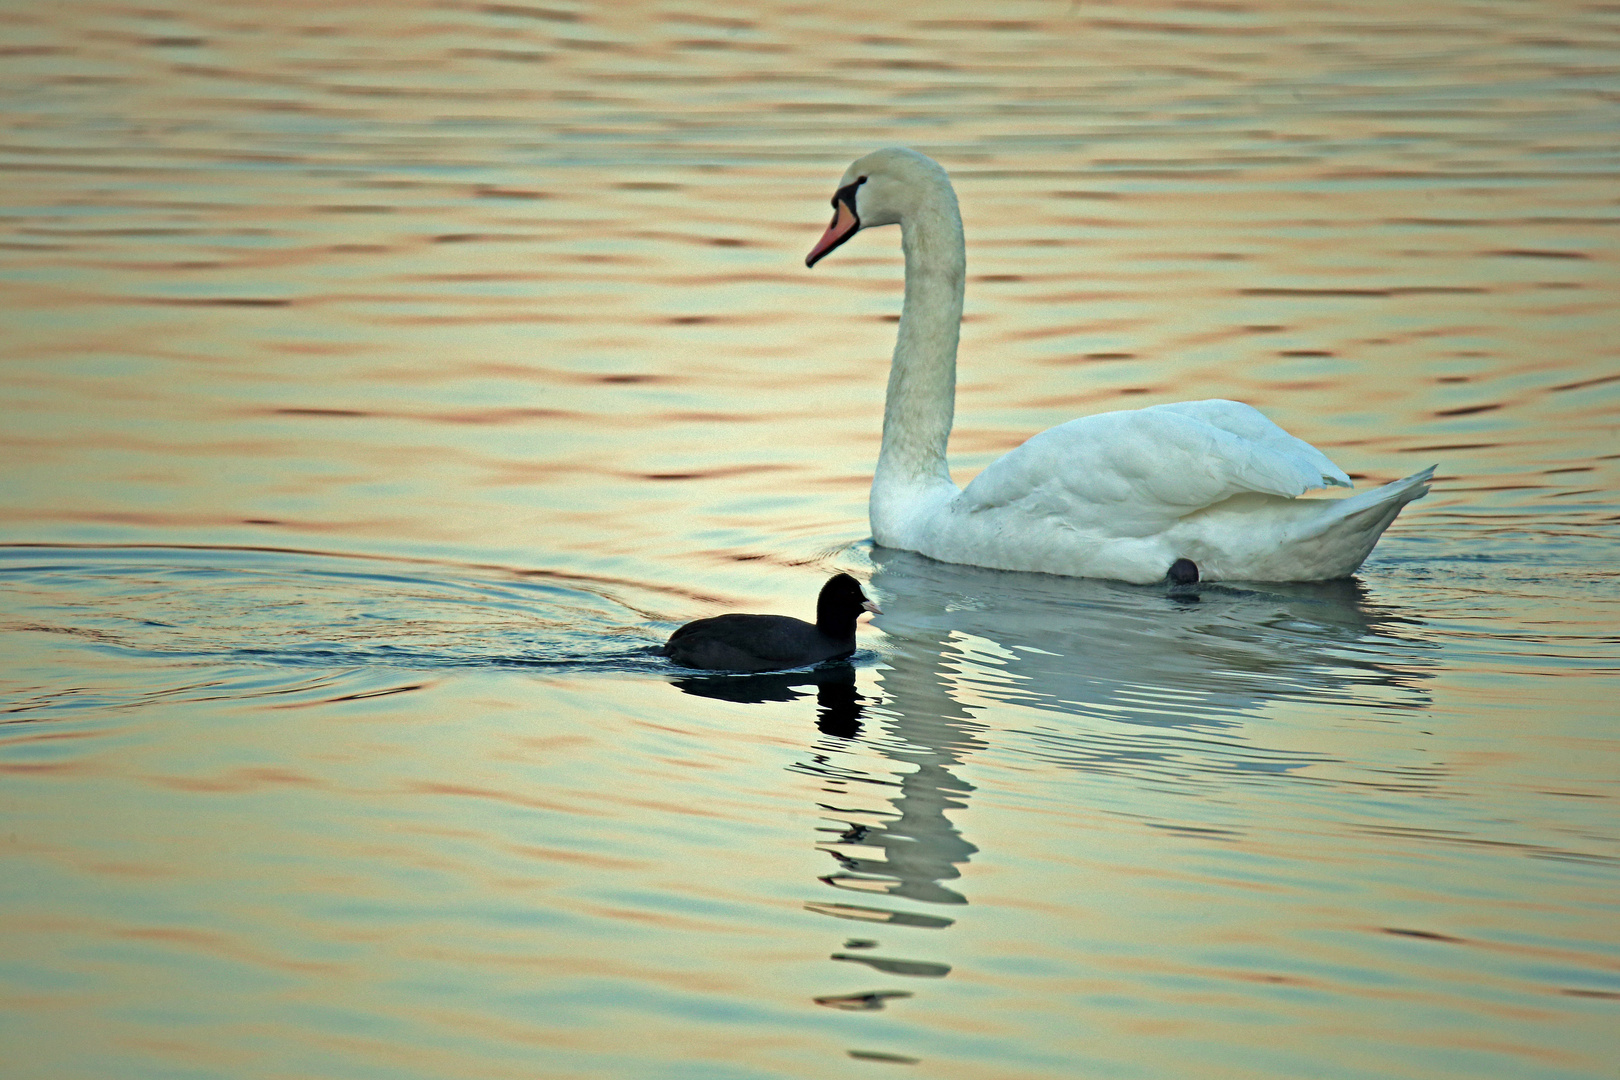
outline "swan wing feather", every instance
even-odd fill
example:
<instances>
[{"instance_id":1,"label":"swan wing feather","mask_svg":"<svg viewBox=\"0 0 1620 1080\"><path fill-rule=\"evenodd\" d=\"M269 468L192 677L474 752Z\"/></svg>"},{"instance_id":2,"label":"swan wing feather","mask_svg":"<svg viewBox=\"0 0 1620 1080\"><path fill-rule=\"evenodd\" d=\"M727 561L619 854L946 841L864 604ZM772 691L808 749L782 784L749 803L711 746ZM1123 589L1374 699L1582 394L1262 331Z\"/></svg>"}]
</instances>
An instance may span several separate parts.
<instances>
[{"instance_id":1,"label":"swan wing feather","mask_svg":"<svg viewBox=\"0 0 1620 1080\"><path fill-rule=\"evenodd\" d=\"M1351 479L1317 448L1285 431L1252 406L1223 398L1161 405L1155 408L1195 418L1237 436L1259 451L1288 461L1291 469L1296 470L1303 479L1304 486L1289 493L1296 496L1306 490L1330 486L1353 487Z\"/></svg>"},{"instance_id":2,"label":"swan wing feather","mask_svg":"<svg viewBox=\"0 0 1620 1080\"><path fill-rule=\"evenodd\" d=\"M1015 507L1023 514L1060 519L1079 531L1113 536L1144 535L1164 528L1180 517L1247 491L1289 497L1329 485L1350 486L1349 478L1318 450L1284 431L1251 407L1234 401L1208 400L1086 416L1041 432L987 467L961 494L959 508L972 513Z\"/></svg>"}]
</instances>

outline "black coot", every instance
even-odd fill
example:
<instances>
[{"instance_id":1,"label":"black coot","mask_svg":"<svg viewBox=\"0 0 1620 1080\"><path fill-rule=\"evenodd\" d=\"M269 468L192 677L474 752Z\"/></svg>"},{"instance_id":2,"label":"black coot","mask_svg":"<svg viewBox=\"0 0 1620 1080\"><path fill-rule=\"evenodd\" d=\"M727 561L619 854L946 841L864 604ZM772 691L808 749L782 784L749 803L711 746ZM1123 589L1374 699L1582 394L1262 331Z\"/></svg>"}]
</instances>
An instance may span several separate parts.
<instances>
[{"instance_id":1,"label":"black coot","mask_svg":"<svg viewBox=\"0 0 1620 1080\"><path fill-rule=\"evenodd\" d=\"M840 572L824 585L818 598L816 623L812 624L786 616L751 614L729 614L695 621L677 629L661 652L684 667L712 670L755 672L798 667L849 656L856 648L856 622L863 611L878 612L878 606L866 597L855 578Z\"/></svg>"}]
</instances>

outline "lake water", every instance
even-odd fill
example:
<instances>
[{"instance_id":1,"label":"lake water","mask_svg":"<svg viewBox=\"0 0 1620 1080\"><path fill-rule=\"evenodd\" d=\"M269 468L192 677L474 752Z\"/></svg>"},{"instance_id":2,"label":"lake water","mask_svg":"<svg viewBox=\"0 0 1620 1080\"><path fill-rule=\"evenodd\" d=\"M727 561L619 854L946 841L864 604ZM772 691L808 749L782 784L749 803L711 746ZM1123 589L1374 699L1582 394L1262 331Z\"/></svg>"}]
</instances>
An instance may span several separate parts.
<instances>
[{"instance_id":1,"label":"lake water","mask_svg":"<svg viewBox=\"0 0 1620 1080\"><path fill-rule=\"evenodd\" d=\"M21 1078L948 1078L952 1080L1612 1077L1620 1050L1620 634L1620 322L1620 9L1611 3L1285 3L577 4L563 0L231 5L4 4L0 192L4 389L0 449L0 1071ZM897 233L874 229L807 272L834 183L852 158L889 143L916 146L953 171L968 231L969 279L953 462L962 480L1033 432L1081 413L1201 397L1239 397L1326 451L1365 487L1439 462L1436 490L1401 516L1355 581L1313 586L1208 586L1195 593L952 567L870 546L864 512L901 289ZM806 614L833 569L856 572L885 607L850 665L762 678L684 677L647 651L683 621L732 609Z\"/></svg>"}]
</instances>

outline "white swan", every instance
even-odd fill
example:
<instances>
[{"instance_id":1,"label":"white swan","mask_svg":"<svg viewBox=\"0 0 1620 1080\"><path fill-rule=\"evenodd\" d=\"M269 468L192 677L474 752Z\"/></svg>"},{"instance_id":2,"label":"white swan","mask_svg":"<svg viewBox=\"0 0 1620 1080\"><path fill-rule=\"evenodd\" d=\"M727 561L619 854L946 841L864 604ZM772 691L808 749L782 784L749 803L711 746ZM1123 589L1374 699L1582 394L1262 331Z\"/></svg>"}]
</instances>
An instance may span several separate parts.
<instances>
[{"instance_id":1,"label":"white swan","mask_svg":"<svg viewBox=\"0 0 1620 1080\"><path fill-rule=\"evenodd\" d=\"M863 228L899 223L905 262L904 300L887 392L882 441L868 505L873 539L884 547L913 550L945 562L1143 583L1163 580L1173 566L1177 580L1309 581L1342 578L1354 573L1404 505L1427 494L1434 467L1365 493L1337 500L1294 498L1309 489L1352 483L1322 452L1282 430L1249 405L1223 400L1185 402L1083 417L1043 431L988 466L964 489L957 489L947 469L946 450L954 410L955 366L964 291L965 243L954 191L942 167L908 148L885 148L853 162L833 196L834 220L805 260L810 267Z\"/></svg>"}]
</instances>

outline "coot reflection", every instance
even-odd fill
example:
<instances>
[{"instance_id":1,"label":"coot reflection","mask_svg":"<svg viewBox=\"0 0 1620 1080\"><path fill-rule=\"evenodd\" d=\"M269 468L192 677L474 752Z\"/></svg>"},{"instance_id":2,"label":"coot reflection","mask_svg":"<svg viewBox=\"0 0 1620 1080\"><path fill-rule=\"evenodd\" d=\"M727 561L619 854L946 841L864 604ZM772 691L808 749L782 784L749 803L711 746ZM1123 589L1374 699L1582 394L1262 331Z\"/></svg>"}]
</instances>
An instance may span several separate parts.
<instances>
[{"instance_id":1,"label":"coot reflection","mask_svg":"<svg viewBox=\"0 0 1620 1080\"><path fill-rule=\"evenodd\" d=\"M695 676L674 680L674 685L685 693L741 703L796 700L807 695L800 687L815 687L817 701L817 726L823 733L842 738L855 738L860 734L865 700L857 690L855 669L850 663L837 663L797 672Z\"/></svg>"}]
</instances>

